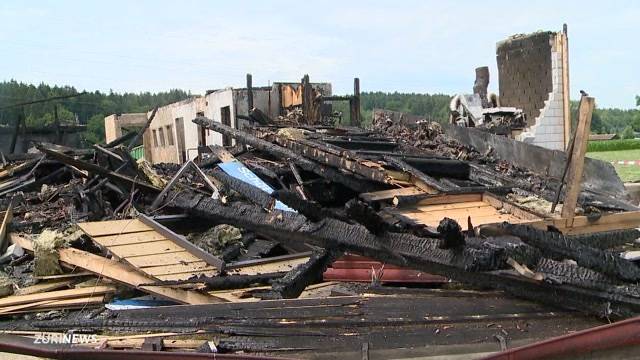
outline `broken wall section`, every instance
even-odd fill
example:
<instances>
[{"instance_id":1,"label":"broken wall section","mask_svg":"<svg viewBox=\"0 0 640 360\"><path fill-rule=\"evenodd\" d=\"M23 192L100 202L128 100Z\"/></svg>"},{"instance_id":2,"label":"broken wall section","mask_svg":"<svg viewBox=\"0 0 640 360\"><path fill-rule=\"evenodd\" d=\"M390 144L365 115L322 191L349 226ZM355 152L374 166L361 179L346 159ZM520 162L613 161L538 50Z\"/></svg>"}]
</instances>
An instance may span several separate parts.
<instances>
[{"instance_id":1,"label":"broken wall section","mask_svg":"<svg viewBox=\"0 0 640 360\"><path fill-rule=\"evenodd\" d=\"M563 41L567 40L563 32L539 32L527 35L517 35L498 43L496 47L496 52L499 75L499 93L501 106L507 106L521 108L527 116L527 127L516 139L550 149L562 150L566 147L565 123L563 87L563 60L564 52Z\"/></svg>"}]
</instances>

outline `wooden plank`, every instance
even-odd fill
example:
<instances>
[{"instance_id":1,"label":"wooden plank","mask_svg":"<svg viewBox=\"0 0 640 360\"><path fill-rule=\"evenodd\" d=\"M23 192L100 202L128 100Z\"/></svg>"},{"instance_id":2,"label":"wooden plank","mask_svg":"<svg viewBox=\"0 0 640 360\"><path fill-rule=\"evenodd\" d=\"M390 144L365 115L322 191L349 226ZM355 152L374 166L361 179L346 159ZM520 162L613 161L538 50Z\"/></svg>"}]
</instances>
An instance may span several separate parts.
<instances>
[{"instance_id":1,"label":"wooden plank","mask_svg":"<svg viewBox=\"0 0 640 360\"><path fill-rule=\"evenodd\" d=\"M164 281L177 280L185 280L190 278L194 276L198 276L202 275L210 277L216 275L217 271L213 268L207 271L193 272L177 273L155 276L159 279Z\"/></svg>"},{"instance_id":2,"label":"wooden plank","mask_svg":"<svg viewBox=\"0 0 640 360\"><path fill-rule=\"evenodd\" d=\"M508 214L498 214L494 215L491 215L471 217L471 221L474 227L480 225L498 223L505 221L512 223L521 223L525 221L521 219L516 218ZM437 227L442 219L413 219L418 223L430 226ZM468 220L468 216L463 216L459 217L449 217L459 223L462 227L466 229Z\"/></svg>"},{"instance_id":3,"label":"wooden plank","mask_svg":"<svg viewBox=\"0 0 640 360\"><path fill-rule=\"evenodd\" d=\"M93 273L92 272L84 271L72 271L72 272L64 274L55 275L39 276L35 276L33 277L39 280L52 280L57 279L76 278L81 277L89 275L93 275Z\"/></svg>"},{"instance_id":4,"label":"wooden plank","mask_svg":"<svg viewBox=\"0 0 640 360\"><path fill-rule=\"evenodd\" d=\"M139 244L161 240L166 239L166 237L152 230L148 231L131 233L124 235L121 234L117 235L93 236L92 239L103 246L107 247L111 246L133 244Z\"/></svg>"},{"instance_id":5,"label":"wooden plank","mask_svg":"<svg viewBox=\"0 0 640 360\"><path fill-rule=\"evenodd\" d=\"M227 270L232 274L236 274L253 275L265 273L282 272L286 272L292 269L296 266L307 262L309 258L307 256L302 258L294 259L275 262L263 264L253 265L231 270Z\"/></svg>"},{"instance_id":6,"label":"wooden plank","mask_svg":"<svg viewBox=\"0 0 640 360\"><path fill-rule=\"evenodd\" d=\"M177 234L166 227L143 214L138 215L139 220L157 232L163 235L168 239L172 241L197 258L202 260L222 271L225 269L225 261L206 252L185 239L184 236ZM193 165L197 171L201 171L194 163ZM201 173L203 177L207 176L203 173ZM216 191L218 189L212 188Z\"/></svg>"},{"instance_id":7,"label":"wooden plank","mask_svg":"<svg viewBox=\"0 0 640 360\"><path fill-rule=\"evenodd\" d=\"M387 200L392 200L396 196L404 196L413 195L424 194L425 192L416 187L412 186L403 188L386 190L374 192L363 193L358 196L363 200L367 202L373 202Z\"/></svg>"},{"instance_id":8,"label":"wooden plank","mask_svg":"<svg viewBox=\"0 0 640 360\"><path fill-rule=\"evenodd\" d=\"M133 256L150 255L172 252L184 251L185 250L175 244L171 240L166 239L144 243L144 245L138 244L117 245L108 247L108 250L120 258L125 258Z\"/></svg>"},{"instance_id":9,"label":"wooden plank","mask_svg":"<svg viewBox=\"0 0 640 360\"><path fill-rule=\"evenodd\" d=\"M6 249L8 241L6 238L7 237L8 227L12 220L13 216L13 204L11 201L7 209L4 213L2 217L2 222L0 225L0 252L4 253L5 248Z\"/></svg>"},{"instance_id":10,"label":"wooden plank","mask_svg":"<svg viewBox=\"0 0 640 360\"><path fill-rule=\"evenodd\" d=\"M424 218L441 218L446 217L453 218L451 217L469 216L476 216L495 215L499 214L498 210L490 206L485 206L481 207L465 208L446 210L432 211L425 211L421 209L421 213L412 215L415 217Z\"/></svg>"},{"instance_id":11,"label":"wooden plank","mask_svg":"<svg viewBox=\"0 0 640 360\"><path fill-rule=\"evenodd\" d=\"M114 292L116 290L114 286L96 286L94 287L82 288L63 290L53 291L45 293L41 293L22 295L14 295L0 299L0 307L4 307L48 300L58 300L70 298L76 298L86 296L91 296L104 294Z\"/></svg>"},{"instance_id":12,"label":"wooden plank","mask_svg":"<svg viewBox=\"0 0 640 360\"><path fill-rule=\"evenodd\" d=\"M14 293L14 295L26 295L47 292L64 288L68 288L78 280L76 279L63 279L57 279L52 281L44 282L22 288L17 289Z\"/></svg>"},{"instance_id":13,"label":"wooden plank","mask_svg":"<svg viewBox=\"0 0 640 360\"><path fill-rule=\"evenodd\" d=\"M177 273L196 272L204 271L209 270L214 268L207 264L203 261L197 261L199 262L187 263L183 263L171 265L164 265L149 267L144 268L144 272L148 274L152 275L156 277L159 275L165 275Z\"/></svg>"},{"instance_id":14,"label":"wooden plank","mask_svg":"<svg viewBox=\"0 0 640 360\"><path fill-rule=\"evenodd\" d=\"M159 266L164 265L172 265L184 263L191 263L201 261L201 260L185 251L180 251L171 253L142 256L127 257L124 260L135 267L140 268L143 272L145 267Z\"/></svg>"},{"instance_id":15,"label":"wooden plank","mask_svg":"<svg viewBox=\"0 0 640 360\"><path fill-rule=\"evenodd\" d=\"M32 303L13 306L4 308L0 308L0 314L6 315L30 312L39 312L45 310L63 309L82 308L86 306L101 304L105 302L105 295L99 295L87 297L58 300L48 300Z\"/></svg>"},{"instance_id":16,"label":"wooden plank","mask_svg":"<svg viewBox=\"0 0 640 360\"><path fill-rule=\"evenodd\" d=\"M153 230L151 227L143 223L137 219L127 219L123 220L117 220L93 222L78 223L78 226L91 237L109 235L125 234Z\"/></svg>"},{"instance_id":17,"label":"wooden plank","mask_svg":"<svg viewBox=\"0 0 640 360\"><path fill-rule=\"evenodd\" d=\"M129 285L151 294L155 295L184 304L197 304L218 303L222 300L209 296L197 292L158 286L141 286L141 284L153 283L155 279L132 268L121 263L96 255L80 250L72 248L59 249L60 261L77 266L118 282ZM19 245L26 250L33 251L33 246L30 240L23 238L12 233L9 238L15 243Z\"/></svg>"},{"instance_id":18,"label":"wooden plank","mask_svg":"<svg viewBox=\"0 0 640 360\"><path fill-rule=\"evenodd\" d=\"M535 220L540 220L545 214L538 214L522 207L510 201L501 199L492 194L488 193L483 193L483 201L487 202L497 209L502 209L511 214L517 217L522 219Z\"/></svg>"},{"instance_id":19,"label":"wooden plank","mask_svg":"<svg viewBox=\"0 0 640 360\"><path fill-rule=\"evenodd\" d=\"M482 193L472 193L468 194L454 194L436 195L432 197L429 197L419 201L415 206L422 205L434 205L439 204L458 203L463 202L482 201Z\"/></svg>"},{"instance_id":20,"label":"wooden plank","mask_svg":"<svg viewBox=\"0 0 640 360\"><path fill-rule=\"evenodd\" d=\"M456 209L470 208L489 207L493 207L489 203L482 201L469 201L471 202L450 203L446 204L430 205L423 205L416 207L424 212L429 212L445 210Z\"/></svg>"},{"instance_id":21,"label":"wooden plank","mask_svg":"<svg viewBox=\"0 0 640 360\"><path fill-rule=\"evenodd\" d=\"M579 116L577 125L571 162L567 177L567 185L561 214L563 218L573 218L575 215L575 210L579 194L581 190L581 186L584 166L584 159L586 152L591 123L592 114L595 104L595 100L593 97L583 96L579 108Z\"/></svg>"}]
</instances>

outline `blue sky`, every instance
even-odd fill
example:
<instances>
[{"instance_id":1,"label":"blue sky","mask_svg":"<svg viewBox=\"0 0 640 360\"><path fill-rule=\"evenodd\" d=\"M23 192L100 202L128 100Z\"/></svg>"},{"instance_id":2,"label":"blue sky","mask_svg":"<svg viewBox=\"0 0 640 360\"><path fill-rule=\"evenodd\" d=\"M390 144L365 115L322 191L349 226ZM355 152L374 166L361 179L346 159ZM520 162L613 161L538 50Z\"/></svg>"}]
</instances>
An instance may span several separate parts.
<instances>
[{"instance_id":1,"label":"blue sky","mask_svg":"<svg viewBox=\"0 0 640 360\"><path fill-rule=\"evenodd\" d=\"M573 98L582 88L595 97L600 107L632 108L640 91L640 48L637 43L640 32L640 2L628 1L341 1L310 2L306 1L23 1L4 0L0 4L0 79L37 83L64 84L87 90L154 91L178 88L200 93L207 89L244 85L246 72L253 73L255 85L265 85L273 81L297 81L307 72L313 81L332 81L336 95L352 92L352 77L360 77L362 91L389 91L451 94L471 91L475 66L490 65L492 79L489 89L497 91L495 43L513 34L547 30L561 30L563 22L569 25L571 83Z\"/></svg>"}]
</instances>

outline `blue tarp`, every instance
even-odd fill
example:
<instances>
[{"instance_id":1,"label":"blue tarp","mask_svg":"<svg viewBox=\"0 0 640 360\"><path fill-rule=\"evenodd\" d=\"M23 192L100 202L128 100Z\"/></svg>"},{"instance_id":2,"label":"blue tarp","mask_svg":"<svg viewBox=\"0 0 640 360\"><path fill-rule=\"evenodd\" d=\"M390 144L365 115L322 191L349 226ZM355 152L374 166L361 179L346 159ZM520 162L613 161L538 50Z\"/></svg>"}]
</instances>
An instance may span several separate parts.
<instances>
[{"instance_id":1,"label":"blue tarp","mask_svg":"<svg viewBox=\"0 0 640 360\"><path fill-rule=\"evenodd\" d=\"M243 164L238 161L231 161L218 164L218 165L224 172L233 177L244 182L254 186L269 194L273 193L274 189L267 184ZM276 200L275 208L279 210L293 212L297 212L281 202Z\"/></svg>"}]
</instances>

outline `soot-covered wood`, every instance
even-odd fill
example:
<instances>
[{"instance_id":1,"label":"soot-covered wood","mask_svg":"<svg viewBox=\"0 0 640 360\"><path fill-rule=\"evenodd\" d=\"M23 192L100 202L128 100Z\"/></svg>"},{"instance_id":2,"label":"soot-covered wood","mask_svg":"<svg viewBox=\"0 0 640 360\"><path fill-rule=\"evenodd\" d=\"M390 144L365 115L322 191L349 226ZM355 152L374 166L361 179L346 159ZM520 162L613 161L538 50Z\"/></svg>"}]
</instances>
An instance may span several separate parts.
<instances>
[{"instance_id":1,"label":"soot-covered wood","mask_svg":"<svg viewBox=\"0 0 640 360\"><path fill-rule=\"evenodd\" d=\"M566 285L561 286L545 283L533 282L525 279L482 271L499 268L502 264L496 260L501 258L502 249L483 245L476 247L466 246L462 249L450 250L438 249L439 239L417 237L411 234L399 233L386 233L380 237L371 233L363 226L350 224L334 219L328 218L318 222L310 221L300 214L275 211L269 214L255 206L239 203L235 203L225 207L216 200L192 193L183 192L172 196L172 205L199 217L214 219L262 234L282 242L306 242L329 249L346 251L391 264L410 268L444 276L470 285L503 290L515 296L525 298L560 307L608 317L628 317L640 311L640 299L617 294L612 294Z\"/></svg>"},{"instance_id":2,"label":"soot-covered wood","mask_svg":"<svg viewBox=\"0 0 640 360\"><path fill-rule=\"evenodd\" d=\"M232 137L238 141L270 154L278 158L293 161L304 170L312 172L320 176L337 182L353 190L360 192L370 191L376 188L367 181L358 176L342 174L339 170L312 161L288 149L258 138L248 133L234 129L230 127L203 117L200 117L193 120L194 123Z\"/></svg>"}]
</instances>

